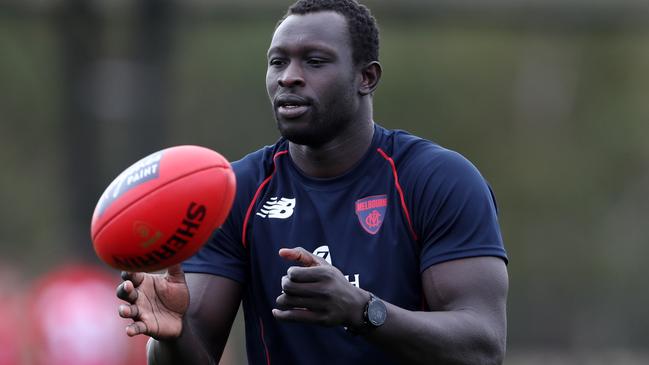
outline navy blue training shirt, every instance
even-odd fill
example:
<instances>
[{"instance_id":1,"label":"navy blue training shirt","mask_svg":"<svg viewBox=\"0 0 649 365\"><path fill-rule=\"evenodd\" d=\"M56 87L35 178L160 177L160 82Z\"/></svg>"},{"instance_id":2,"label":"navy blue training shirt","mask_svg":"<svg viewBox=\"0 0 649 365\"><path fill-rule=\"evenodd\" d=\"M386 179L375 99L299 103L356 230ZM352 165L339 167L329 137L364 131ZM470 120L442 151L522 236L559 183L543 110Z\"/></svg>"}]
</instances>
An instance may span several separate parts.
<instances>
[{"instance_id":1,"label":"navy blue training shirt","mask_svg":"<svg viewBox=\"0 0 649 365\"><path fill-rule=\"evenodd\" d=\"M407 310L422 310L424 305L420 274L432 265L450 260L478 256L495 256L507 260L499 228L494 197L488 185L475 167L459 154L402 131L391 131L376 125L371 147L357 166L344 175L329 179L316 179L305 176L293 163L288 153L288 141L282 138L274 146L268 146L232 164L238 181L236 197L230 216L203 248L183 265L185 271L219 275L241 283L244 287L243 302L248 360L250 364L395 364L399 363L380 348L366 341L360 336L352 336L341 327L331 328L307 324L286 323L275 320L271 312L281 291L281 278L292 264L277 255L280 248L302 247L322 257L341 271L351 283L373 293L382 299Z\"/></svg>"}]
</instances>

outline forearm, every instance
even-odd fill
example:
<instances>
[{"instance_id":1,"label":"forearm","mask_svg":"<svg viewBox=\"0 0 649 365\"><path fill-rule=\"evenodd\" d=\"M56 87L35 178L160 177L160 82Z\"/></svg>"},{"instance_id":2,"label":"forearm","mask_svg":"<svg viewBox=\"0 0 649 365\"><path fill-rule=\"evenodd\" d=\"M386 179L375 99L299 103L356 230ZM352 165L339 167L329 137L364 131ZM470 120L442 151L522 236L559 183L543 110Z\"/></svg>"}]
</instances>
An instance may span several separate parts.
<instances>
[{"instance_id":1,"label":"forearm","mask_svg":"<svg viewBox=\"0 0 649 365\"><path fill-rule=\"evenodd\" d=\"M404 363L418 364L502 364L505 348L506 328L504 315L499 320L494 321L470 310L443 311L431 312L416 312L405 310L396 306L386 303L388 311L387 319L384 325L366 334L368 340L391 352Z\"/></svg>"},{"instance_id":2,"label":"forearm","mask_svg":"<svg viewBox=\"0 0 649 365\"><path fill-rule=\"evenodd\" d=\"M217 364L220 359L214 359L205 348L202 342L194 332L190 325L185 322L183 324L183 331L180 337L176 339L166 340L157 340L151 337L147 344L147 364L152 365L196 364ZM221 353L222 349L217 353Z\"/></svg>"}]
</instances>

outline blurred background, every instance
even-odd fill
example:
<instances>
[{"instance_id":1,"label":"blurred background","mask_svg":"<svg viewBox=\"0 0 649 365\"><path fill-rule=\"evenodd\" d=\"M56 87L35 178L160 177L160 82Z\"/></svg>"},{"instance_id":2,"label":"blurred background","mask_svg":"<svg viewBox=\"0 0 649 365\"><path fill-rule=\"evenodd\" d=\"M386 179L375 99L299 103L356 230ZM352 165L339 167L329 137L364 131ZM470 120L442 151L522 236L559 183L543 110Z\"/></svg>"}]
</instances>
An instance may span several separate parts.
<instances>
[{"instance_id":1,"label":"blurred background","mask_svg":"<svg viewBox=\"0 0 649 365\"><path fill-rule=\"evenodd\" d=\"M638 0L366 0L380 24L383 79L375 97L375 120L387 127L404 129L458 151L474 162L493 187L498 199L502 229L510 259L509 330L507 364L649 364L649 291L647 286L649 241L649 1ZM123 327L113 334L111 321L118 321L113 294L120 274L103 266L94 255L89 237L90 217L101 192L118 173L143 156L171 145L192 144L207 146L234 160L278 138L265 90L265 54L274 26L290 2L254 0L1 0L0 5L0 327L0 365L53 363L42 358L90 359L82 364L142 364L143 341L124 341ZM222 364L245 364L243 329L238 318ZM109 341L135 354L125 359L94 358ZM102 334L89 324L106 315ZM80 350L68 344L86 339Z\"/></svg>"}]
</instances>

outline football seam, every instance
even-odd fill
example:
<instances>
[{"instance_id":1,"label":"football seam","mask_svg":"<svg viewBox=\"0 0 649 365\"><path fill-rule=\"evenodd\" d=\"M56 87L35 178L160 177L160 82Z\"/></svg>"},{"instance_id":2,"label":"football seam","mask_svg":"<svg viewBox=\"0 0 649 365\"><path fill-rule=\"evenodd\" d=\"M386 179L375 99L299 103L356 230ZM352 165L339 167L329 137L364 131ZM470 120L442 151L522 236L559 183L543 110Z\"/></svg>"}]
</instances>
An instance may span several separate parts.
<instances>
[{"instance_id":1,"label":"football seam","mask_svg":"<svg viewBox=\"0 0 649 365\"><path fill-rule=\"evenodd\" d=\"M117 218L123 212L130 207L136 203L159 189L179 180L191 175L197 173L214 168L227 169L231 169L230 166L217 165L213 165L196 170L186 173L166 182L166 183L159 185L156 189L152 190L136 199L126 206L122 208L114 214L111 218L106 221L103 225L91 238L94 244L95 240L111 221Z\"/></svg>"}]
</instances>

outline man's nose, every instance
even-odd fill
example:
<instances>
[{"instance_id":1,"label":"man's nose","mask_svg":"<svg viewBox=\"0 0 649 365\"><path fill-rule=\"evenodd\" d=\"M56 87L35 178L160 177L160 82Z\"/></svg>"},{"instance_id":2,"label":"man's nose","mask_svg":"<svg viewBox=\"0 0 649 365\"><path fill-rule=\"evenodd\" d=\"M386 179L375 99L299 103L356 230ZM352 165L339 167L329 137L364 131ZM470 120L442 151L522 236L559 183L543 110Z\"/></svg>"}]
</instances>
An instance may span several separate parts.
<instances>
[{"instance_id":1,"label":"man's nose","mask_svg":"<svg viewBox=\"0 0 649 365\"><path fill-rule=\"evenodd\" d=\"M278 84L282 87L287 87L303 86L305 85L304 78L301 67L294 62L291 62L285 69L281 76L280 76L278 80Z\"/></svg>"}]
</instances>

